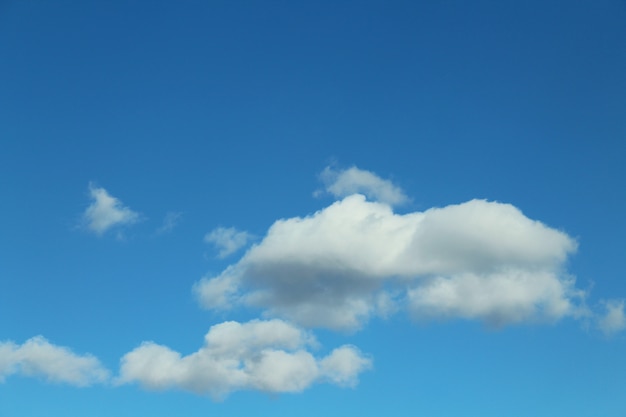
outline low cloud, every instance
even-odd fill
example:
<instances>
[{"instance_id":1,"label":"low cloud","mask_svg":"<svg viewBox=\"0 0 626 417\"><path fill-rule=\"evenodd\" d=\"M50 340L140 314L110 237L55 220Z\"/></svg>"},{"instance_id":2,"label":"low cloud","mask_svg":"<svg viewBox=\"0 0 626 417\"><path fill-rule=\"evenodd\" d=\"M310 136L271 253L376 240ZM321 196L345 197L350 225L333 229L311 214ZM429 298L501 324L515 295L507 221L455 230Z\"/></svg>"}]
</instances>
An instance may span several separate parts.
<instances>
[{"instance_id":1,"label":"low cloud","mask_svg":"<svg viewBox=\"0 0 626 417\"><path fill-rule=\"evenodd\" d=\"M325 185L325 190L338 198L342 198L357 193L362 194L373 200L383 202L393 206L403 204L409 201L408 197L404 193L401 188L397 187L390 181L382 179L372 172L354 167L343 170L336 170L330 167L326 167L320 175L320 178Z\"/></svg>"},{"instance_id":2,"label":"low cloud","mask_svg":"<svg viewBox=\"0 0 626 417\"><path fill-rule=\"evenodd\" d=\"M215 399L222 399L231 392L239 390L258 390L271 393L299 392L318 382L327 382L342 386L353 386L357 383L359 374L371 367L371 360L366 357L355 347L346 345L339 347L323 358L316 358L308 349L315 348L317 343L311 334L281 320L260 321L254 320L246 323L231 321L212 326L206 335L204 346L192 354L185 356L165 346L150 342L145 342L122 358L118 383L123 384L136 382L148 389L160 390L167 389L184 389L198 394L209 395Z\"/></svg>"},{"instance_id":3,"label":"low cloud","mask_svg":"<svg viewBox=\"0 0 626 417\"><path fill-rule=\"evenodd\" d=\"M14 374L41 378L50 382L64 383L76 386L87 386L97 383L103 383L109 380L109 373L101 364L98 359L91 355L79 355L66 348L53 345L40 335L28 340L20 346L10 341L0 343L0 382L4 381L6 377Z\"/></svg>"},{"instance_id":4,"label":"low cloud","mask_svg":"<svg viewBox=\"0 0 626 417\"><path fill-rule=\"evenodd\" d=\"M561 278L554 272L546 271L530 271L518 269L513 269L484 274L469 273L436 278L408 290L409 308L417 319L448 318L480 319L496 326L534 320L555 321L569 315L577 316L584 315L584 308L574 307L572 298L583 299L584 293L574 288L574 281Z\"/></svg>"},{"instance_id":5,"label":"low cloud","mask_svg":"<svg viewBox=\"0 0 626 417\"><path fill-rule=\"evenodd\" d=\"M140 215L129 208L123 205L121 201L109 194L104 188L96 187L90 183L89 188L90 195L92 202L83 214L83 220L86 228L90 231L100 236L109 230L115 227L133 224L140 220Z\"/></svg>"},{"instance_id":6,"label":"low cloud","mask_svg":"<svg viewBox=\"0 0 626 417\"><path fill-rule=\"evenodd\" d=\"M584 313L581 300L585 294L576 288L574 279L564 272L564 263L577 247L576 241L564 233L529 218L513 205L475 199L461 204L402 214L394 213L390 203L369 201L362 194L352 194L309 216L278 220L270 228L261 242L249 249L241 259L217 276L204 278L193 287L202 305L208 308L225 309L243 306L261 308L265 316L285 318L306 327L323 327L340 330L357 330L373 316L385 316L398 309L407 309L416 319L476 319L495 325L541 321L555 321L568 316L576 317Z\"/></svg>"},{"instance_id":7,"label":"low cloud","mask_svg":"<svg viewBox=\"0 0 626 417\"><path fill-rule=\"evenodd\" d=\"M229 228L219 227L206 234L204 238L205 242L213 244L218 251L218 258L224 258L234 253L240 249L246 246L253 237L250 233L244 231L240 231L232 227Z\"/></svg>"}]
</instances>

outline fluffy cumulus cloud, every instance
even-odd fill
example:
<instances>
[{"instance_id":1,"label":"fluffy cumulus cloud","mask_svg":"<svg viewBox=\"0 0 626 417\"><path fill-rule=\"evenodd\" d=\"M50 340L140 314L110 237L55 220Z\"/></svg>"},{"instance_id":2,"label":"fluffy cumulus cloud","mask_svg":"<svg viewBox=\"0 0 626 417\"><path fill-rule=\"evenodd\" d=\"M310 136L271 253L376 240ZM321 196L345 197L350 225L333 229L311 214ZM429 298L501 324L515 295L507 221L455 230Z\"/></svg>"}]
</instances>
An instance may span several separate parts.
<instances>
[{"instance_id":1,"label":"fluffy cumulus cloud","mask_svg":"<svg viewBox=\"0 0 626 417\"><path fill-rule=\"evenodd\" d=\"M343 386L352 386L356 384L359 374L371 367L371 361L356 348L348 345L337 348L324 357L318 359L308 350L317 346L315 339L309 333L281 320L276 319L266 321L256 320L245 323L232 321L214 325L205 336L204 346L194 353L185 356L167 347L151 342L145 342L122 358L118 383L122 384L136 382L149 389L162 389L177 388L208 395L218 399L222 398L232 391L251 389L272 393L299 392L317 382L328 382Z\"/></svg>"},{"instance_id":2,"label":"fluffy cumulus cloud","mask_svg":"<svg viewBox=\"0 0 626 417\"><path fill-rule=\"evenodd\" d=\"M241 259L217 276L203 278L194 288L202 304L208 308L226 309L242 305L260 308L266 316L286 318L303 326L350 330L359 329L371 316L384 315L405 307L416 319L438 319L455 318L476 319L495 325L535 321L555 321L567 316L584 314L580 301L585 294L576 288L573 279L564 272L563 263L577 248L576 242L565 233L529 218L513 205L483 200L473 200L460 204L403 214L394 213L387 194L373 195L381 201L370 201L359 193L348 196L309 216L277 220L270 228L261 242L249 249ZM342 185L335 190L337 195L349 192L350 188Z\"/></svg>"},{"instance_id":3,"label":"fluffy cumulus cloud","mask_svg":"<svg viewBox=\"0 0 626 417\"><path fill-rule=\"evenodd\" d=\"M106 189L89 184L89 190L92 201L83 214L83 220L87 229L95 234L100 235L117 226L129 225L135 223L140 219L140 215L129 208L124 206L121 201L109 194Z\"/></svg>"},{"instance_id":4,"label":"fluffy cumulus cloud","mask_svg":"<svg viewBox=\"0 0 626 417\"><path fill-rule=\"evenodd\" d=\"M326 191L339 198L358 193L365 195L369 198L392 205L399 205L407 202L409 199L400 188L394 185L391 181L382 179L370 171L364 170L354 167L344 170L336 170L330 167L326 167L319 176L324 183Z\"/></svg>"},{"instance_id":5,"label":"fluffy cumulus cloud","mask_svg":"<svg viewBox=\"0 0 626 417\"><path fill-rule=\"evenodd\" d=\"M238 230L232 227L228 228L223 227L219 227L206 234L204 238L205 242L213 244L218 251L218 258L224 258L234 253L248 244L248 242L254 237L247 232Z\"/></svg>"},{"instance_id":6,"label":"fluffy cumulus cloud","mask_svg":"<svg viewBox=\"0 0 626 417\"><path fill-rule=\"evenodd\" d=\"M525 321L531 319L542 319L555 320L568 315L584 315L584 311L574 311L570 297L583 294L574 289L573 282L560 278L554 273L542 271L506 270L492 274L480 275L471 273L455 275L448 277L438 277L425 284L417 286L408 291L409 303L413 313L420 318L456 317L484 319L491 324L498 325Z\"/></svg>"},{"instance_id":7,"label":"fluffy cumulus cloud","mask_svg":"<svg viewBox=\"0 0 626 417\"><path fill-rule=\"evenodd\" d=\"M106 382L109 377L109 373L96 358L90 355L78 355L66 348L51 344L44 338L40 336L29 339L21 345L10 342L0 342L0 381L4 381L7 376L14 374L37 377L53 382L65 383L77 386L88 386L93 384Z\"/></svg>"}]
</instances>

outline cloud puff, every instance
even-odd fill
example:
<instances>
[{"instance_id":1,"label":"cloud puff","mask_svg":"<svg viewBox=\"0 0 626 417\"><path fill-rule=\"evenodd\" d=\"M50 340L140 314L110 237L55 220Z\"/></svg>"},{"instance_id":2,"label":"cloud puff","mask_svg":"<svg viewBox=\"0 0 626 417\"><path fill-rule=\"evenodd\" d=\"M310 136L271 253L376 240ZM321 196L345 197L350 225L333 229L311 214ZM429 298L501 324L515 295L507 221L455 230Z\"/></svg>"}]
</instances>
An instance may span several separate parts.
<instances>
[{"instance_id":1,"label":"cloud puff","mask_svg":"<svg viewBox=\"0 0 626 417\"><path fill-rule=\"evenodd\" d=\"M326 191L339 198L358 193L362 194L373 200L383 202L393 206L405 203L409 200L402 190L391 182L387 180L383 180L372 172L354 167L344 170L335 170L327 166L320 175L321 180L325 183Z\"/></svg>"},{"instance_id":2,"label":"cloud puff","mask_svg":"<svg viewBox=\"0 0 626 417\"><path fill-rule=\"evenodd\" d=\"M27 340L23 345L18 345L12 342L0 342L0 382L4 381L5 377L14 374L39 377L51 382L60 382L78 386L88 386L93 384L106 382L109 377L109 373L100 363L97 358L90 355L78 355L66 348L50 344L44 337L38 336Z\"/></svg>"},{"instance_id":3,"label":"cloud puff","mask_svg":"<svg viewBox=\"0 0 626 417\"><path fill-rule=\"evenodd\" d=\"M357 383L359 374L371 367L371 360L362 355L356 347L343 346L334 350L326 357L319 359L313 356L307 349L318 344L310 334L286 322L277 319L266 321L255 320L245 323L230 321L212 326L206 335L204 347L185 357L167 347L150 342L145 342L122 358L118 384L137 382L148 389L163 389L178 388L220 399L232 391L250 389L273 393L290 392L300 392L316 382L328 382L343 386L352 386Z\"/></svg>"},{"instance_id":4,"label":"cloud puff","mask_svg":"<svg viewBox=\"0 0 626 417\"><path fill-rule=\"evenodd\" d=\"M83 215L83 219L87 229L96 234L101 235L115 226L128 225L135 223L139 220L140 215L122 204L120 200L110 195L104 188L96 187L91 183L89 186L90 195L93 201L85 211Z\"/></svg>"},{"instance_id":5,"label":"cloud puff","mask_svg":"<svg viewBox=\"0 0 626 417\"><path fill-rule=\"evenodd\" d=\"M626 329L626 316L624 312L625 304L624 300L610 300L603 303L604 304L606 311L605 315L599 318L598 322L598 326L603 333L608 336L619 332Z\"/></svg>"},{"instance_id":6,"label":"cloud puff","mask_svg":"<svg viewBox=\"0 0 626 417\"><path fill-rule=\"evenodd\" d=\"M219 227L206 234L204 238L205 242L213 244L219 251L218 256L220 258L224 258L233 253L246 246L253 236L247 232L238 230L232 227L229 228Z\"/></svg>"},{"instance_id":7,"label":"cloud puff","mask_svg":"<svg viewBox=\"0 0 626 417\"><path fill-rule=\"evenodd\" d=\"M395 214L389 204L369 201L362 195L353 194L309 216L278 220L271 227L262 241L250 249L240 260L216 277L207 277L196 283L194 289L204 307L222 309L243 305L261 308L267 316L286 318L304 326L351 330L358 329L373 315L384 315L397 308L407 307L416 318L473 318L499 325L538 320L555 320L580 313L577 300L585 294L575 288L573 279L563 273L563 263L577 248L576 242L566 234L527 217L513 205L481 200L405 214Z\"/></svg>"},{"instance_id":8,"label":"cloud puff","mask_svg":"<svg viewBox=\"0 0 626 417\"><path fill-rule=\"evenodd\" d=\"M557 320L569 314L574 315L583 314L574 311L570 297L584 295L575 289L573 280L560 279L555 273L547 271L528 271L517 269L481 274L468 273L435 278L408 291L409 304L413 314L419 318L442 318L457 317L471 319L483 319L494 326L525 321L531 319Z\"/></svg>"},{"instance_id":9,"label":"cloud puff","mask_svg":"<svg viewBox=\"0 0 626 417\"><path fill-rule=\"evenodd\" d=\"M156 231L157 234L162 234L171 232L177 225L179 223L183 213L177 212L168 212L165 216L162 224Z\"/></svg>"}]
</instances>

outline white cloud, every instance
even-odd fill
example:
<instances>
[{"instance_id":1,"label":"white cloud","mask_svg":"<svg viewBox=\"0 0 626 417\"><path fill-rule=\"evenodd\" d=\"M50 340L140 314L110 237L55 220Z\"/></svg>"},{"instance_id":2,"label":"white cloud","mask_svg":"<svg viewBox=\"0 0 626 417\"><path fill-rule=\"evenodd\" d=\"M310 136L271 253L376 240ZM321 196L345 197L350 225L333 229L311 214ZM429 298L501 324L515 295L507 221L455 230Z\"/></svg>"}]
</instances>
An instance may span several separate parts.
<instances>
[{"instance_id":1,"label":"white cloud","mask_svg":"<svg viewBox=\"0 0 626 417\"><path fill-rule=\"evenodd\" d=\"M135 223L139 220L140 215L122 204L120 200L110 195L104 188L96 187L91 183L89 186L90 195L93 201L85 211L83 215L83 219L88 230L100 236L112 228L117 226L128 225Z\"/></svg>"},{"instance_id":2,"label":"white cloud","mask_svg":"<svg viewBox=\"0 0 626 417\"><path fill-rule=\"evenodd\" d=\"M50 344L44 337L38 336L27 340L23 345L18 345L12 342L0 342L0 383L7 376L14 374L39 377L51 382L59 382L79 386L88 386L93 384L106 382L109 377L109 373L100 363L97 358L90 355L78 355L66 348Z\"/></svg>"},{"instance_id":3,"label":"white cloud","mask_svg":"<svg viewBox=\"0 0 626 417\"><path fill-rule=\"evenodd\" d=\"M213 244L219 251L218 256L220 258L224 258L233 253L246 246L253 236L247 232L238 230L232 227L229 228L219 227L206 234L204 238L205 242Z\"/></svg>"},{"instance_id":4,"label":"white cloud","mask_svg":"<svg viewBox=\"0 0 626 417\"><path fill-rule=\"evenodd\" d=\"M625 304L625 300L610 300L603 303L604 304L606 311L605 315L599 318L598 325L601 331L607 335L611 335L617 333L626 329L626 316L624 312Z\"/></svg>"},{"instance_id":5,"label":"white cloud","mask_svg":"<svg viewBox=\"0 0 626 417\"><path fill-rule=\"evenodd\" d=\"M361 354L358 349L353 346L345 345L335 349L326 357L320 361L321 372L324 377L333 383L341 386L354 387L358 382L358 375L364 370L370 369L372 365L371 360Z\"/></svg>"},{"instance_id":6,"label":"white cloud","mask_svg":"<svg viewBox=\"0 0 626 417\"><path fill-rule=\"evenodd\" d=\"M179 223L183 213L177 212L168 212L165 217L161 226L157 229L156 234L162 234L171 232L177 225Z\"/></svg>"},{"instance_id":7,"label":"white cloud","mask_svg":"<svg viewBox=\"0 0 626 417\"><path fill-rule=\"evenodd\" d=\"M409 304L413 314L420 319L457 317L471 319L482 319L493 325L500 325L538 319L552 321L557 320L567 315L577 315L576 309L573 305L571 298L580 298L584 294L574 288L574 282L559 278L554 272L544 271L528 271L516 269L484 274L475 274L469 273L435 278L408 291Z\"/></svg>"},{"instance_id":8,"label":"white cloud","mask_svg":"<svg viewBox=\"0 0 626 417\"><path fill-rule=\"evenodd\" d=\"M194 284L193 291L197 294L204 305L209 308L224 310L228 310L238 305L239 301L238 286L238 276L237 267L230 267L225 270L217 277L210 279L204 279Z\"/></svg>"},{"instance_id":9,"label":"white cloud","mask_svg":"<svg viewBox=\"0 0 626 417\"><path fill-rule=\"evenodd\" d=\"M220 399L234 391L251 389L274 393L303 391L314 383L326 381L343 386L353 386L357 382L359 374L371 367L371 360L362 355L359 350L351 346L343 346L334 350L326 357L318 359L306 349L317 346L317 342L309 333L283 321L277 319L266 321L254 320L246 323L226 322L212 326L206 335L204 347L185 357L167 347L150 342L146 342L123 357L118 382L122 384L136 382L149 389L167 389L178 388Z\"/></svg>"},{"instance_id":10,"label":"white cloud","mask_svg":"<svg viewBox=\"0 0 626 417\"><path fill-rule=\"evenodd\" d=\"M358 193L362 194L373 200L378 201L392 205L399 205L405 203L409 200L402 190L390 181L382 179L370 171L364 170L354 167L344 170L337 171L327 166L319 176L326 186L326 191L339 198Z\"/></svg>"},{"instance_id":11,"label":"white cloud","mask_svg":"<svg viewBox=\"0 0 626 417\"><path fill-rule=\"evenodd\" d=\"M265 316L285 318L305 326L352 330L360 328L372 315L386 315L405 304L417 318L474 318L501 325L528 321L553 320L580 314L577 303L583 292L575 288L573 279L563 274L563 264L578 244L566 234L530 219L512 205L479 200L407 214L395 214L389 204L366 201L365 197L355 193L309 216L277 220L260 243L254 246L235 264L216 277L205 277L193 287L206 308L227 308L244 305L263 308Z\"/></svg>"}]
</instances>

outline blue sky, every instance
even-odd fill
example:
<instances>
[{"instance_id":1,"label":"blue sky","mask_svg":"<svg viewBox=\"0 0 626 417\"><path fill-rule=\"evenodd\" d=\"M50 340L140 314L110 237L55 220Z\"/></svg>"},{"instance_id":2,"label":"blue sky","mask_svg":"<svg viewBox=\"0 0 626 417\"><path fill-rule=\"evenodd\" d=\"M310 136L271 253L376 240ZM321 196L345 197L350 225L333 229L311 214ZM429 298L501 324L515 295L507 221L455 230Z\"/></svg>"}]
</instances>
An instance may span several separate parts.
<instances>
[{"instance_id":1,"label":"blue sky","mask_svg":"<svg viewBox=\"0 0 626 417\"><path fill-rule=\"evenodd\" d=\"M5 1L0 4L0 186L3 210L0 219L0 416L131 416L340 415L623 416L626 369L624 250L626 102L626 2L616 1L270 2L36 2Z\"/></svg>"}]
</instances>

